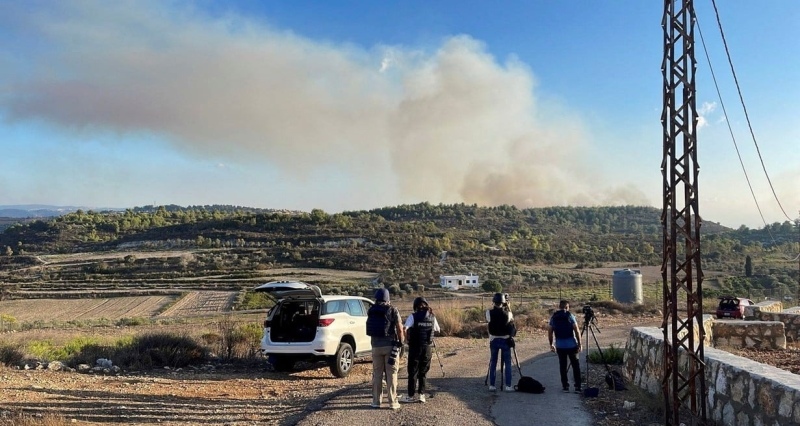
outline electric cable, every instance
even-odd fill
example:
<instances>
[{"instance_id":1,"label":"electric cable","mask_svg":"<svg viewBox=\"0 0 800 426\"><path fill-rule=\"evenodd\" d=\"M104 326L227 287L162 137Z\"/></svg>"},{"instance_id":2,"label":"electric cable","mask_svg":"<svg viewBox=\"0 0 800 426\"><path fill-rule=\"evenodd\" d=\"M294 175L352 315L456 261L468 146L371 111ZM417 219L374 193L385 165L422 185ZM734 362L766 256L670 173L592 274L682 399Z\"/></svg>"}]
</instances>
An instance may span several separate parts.
<instances>
[{"instance_id":1,"label":"electric cable","mask_svg":"<svg viewBox=\"0 0 800 426\"><path fill-rule=\"evenodd\" d=\"M781 203L777 195L765 166L752 126L743 97L736 73L734 67L722 26L720 17L716 3L716 0L712 0L712 4L714 9L719 29L732 74L738 93L748 127L764 172L774 197L778 205L786 218L790 221L792 220L786 212Z\"/></svg>"},{"instance_id":2,"label":"electric cable","mask_svg":"<svg viewBox=\"0 0 800 426\"><path fill-rule=\"evenodd\" d=\"M703 48L709 67L712 78L726 123L738 158L748 186L754 202L764 225L764 227L768 232L773 243L777 245L777 244L768 226L756 196L740 152L736 138L732 129L725 105L722 97L718 83L703 35L698 19L695 20Z\"/></svg>"}]
</instances>

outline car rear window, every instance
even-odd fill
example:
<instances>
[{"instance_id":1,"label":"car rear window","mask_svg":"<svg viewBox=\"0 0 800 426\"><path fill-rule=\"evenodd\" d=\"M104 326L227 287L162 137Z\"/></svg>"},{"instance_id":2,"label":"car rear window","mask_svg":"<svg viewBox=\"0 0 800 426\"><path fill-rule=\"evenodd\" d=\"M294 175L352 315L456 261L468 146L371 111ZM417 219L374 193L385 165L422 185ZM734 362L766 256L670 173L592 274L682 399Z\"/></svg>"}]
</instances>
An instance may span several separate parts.
<instances>
[{"instance_id":1,"label":"car rear window","mask_svg":"<svg viewBox=\"0 0 800 426\"><path fill-rule=\"evenodd\" d=\"M323 308L323 314L346 313L352 316L366 316L366 311L360 300L356 299L346 299L344 300L335 300L326 302Z\"/></svg>"}]
</instances>

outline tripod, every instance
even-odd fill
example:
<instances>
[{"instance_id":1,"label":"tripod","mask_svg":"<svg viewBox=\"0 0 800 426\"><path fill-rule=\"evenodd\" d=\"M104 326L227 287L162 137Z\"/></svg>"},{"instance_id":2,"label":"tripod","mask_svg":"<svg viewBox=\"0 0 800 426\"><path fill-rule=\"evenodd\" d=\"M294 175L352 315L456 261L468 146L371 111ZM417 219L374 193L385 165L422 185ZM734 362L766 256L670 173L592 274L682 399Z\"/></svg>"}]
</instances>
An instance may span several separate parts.
<instances>
[{"instance_id":1,"label":"tripod","mask_svg":"<svg viewBox=\"0 0 800 426\"><path fill-rule=\"evenodd\" d=\"M588 310L584 309L585 314L582 332L586 340L585 349L586 352L585 357L585 378L584 382L588 388L589 376L589 334L591 334L599 352L604 365L608 373L611 374L611 369L605 361L605 356L597 338L595 332L600 333L597 323L597 319L591 309Z\"/></svg>"}]
</instances>

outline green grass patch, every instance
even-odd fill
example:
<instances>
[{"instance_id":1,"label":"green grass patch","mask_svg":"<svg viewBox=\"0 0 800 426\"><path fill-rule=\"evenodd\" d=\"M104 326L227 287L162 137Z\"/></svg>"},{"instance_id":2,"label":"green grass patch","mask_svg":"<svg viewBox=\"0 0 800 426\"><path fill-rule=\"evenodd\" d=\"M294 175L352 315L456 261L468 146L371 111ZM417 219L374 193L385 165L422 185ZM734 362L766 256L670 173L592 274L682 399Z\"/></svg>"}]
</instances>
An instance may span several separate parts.
<instances>
[{"instance_id":1,"label":"green grass patch","mask_svg":"<svg viewBox=\"0 0 800 426\"><path fill-rule=\"evenodd\" d=\"M63 360L69 359L83 351L86 346L95 346L99 345L99 340L91 337L77 337L68 341L62 345L56 345L50 340L35 340L28 342L26 349L27 353L36 358L44 361Z\"/></svg>"},{"instance_id":2,"label":"green grass patch","mask_svg":"<svg viewBox=\"0 0 800 426\"><path fill-rule=\"evenodd\" d=\"M601 350L590 350L588 354L588 362L595 364L603 364L622 365L624 358L624 348L619 347L612 343L608 348Z\"/></svg>"},{"instance_id":3,"label":"green grass patch","mask_svg":"<svg viewBox=\"0 0 800 426\"><path fill-rule=\"evenodd\" d=\"M274 301L268 297L266 293L247 291L244 295L240 304L234 308L237 310L245 310L266 309L271 307L274 305ZM335 295L339 293L331 293Z\"/></svg>"}]
</instances>

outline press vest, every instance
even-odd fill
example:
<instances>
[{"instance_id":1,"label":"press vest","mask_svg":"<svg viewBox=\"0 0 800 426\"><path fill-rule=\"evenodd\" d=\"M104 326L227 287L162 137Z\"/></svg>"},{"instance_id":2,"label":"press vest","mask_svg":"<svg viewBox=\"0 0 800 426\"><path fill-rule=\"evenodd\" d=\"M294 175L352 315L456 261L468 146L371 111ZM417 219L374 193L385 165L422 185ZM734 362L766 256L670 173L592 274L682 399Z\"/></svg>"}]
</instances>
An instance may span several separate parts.
<instances>
[{"instance_id":1,"label":"press vest","mask_svg":"<svg viewBox=\"0 0 800 426\"><path fill-rule=\"evenodd\" d=\"M366 326L367 335L374 337L386 337L395 336L396 332L394 326L393 306L383 303L379 303L372 306L368 311L368 316Z\"/></svg>"},{"instance_id":2,"label":"press vest","mask_svg":"<svg viewBox=\"0 0 800 426\"><path fill-rule=\"evenodd\" d=\"M413 313L414 324L409 331L409 345L411 346L430 345L432 341L432 337L434 325L434 318L428 310L421 310Z\"/></svg>"},{"instance_id":3,"label":"press vest","mask_svg":"<svg viewBox=\"0 0 800 426\"><path fill-rule=\"evenodd\" d=\"M493 336L498 336L513 335L513 327L511 324L508 312L504 309L495 307L489 311L490 319L488 329L489 327L489 334Z\"/></svg>"}]
</instances>

